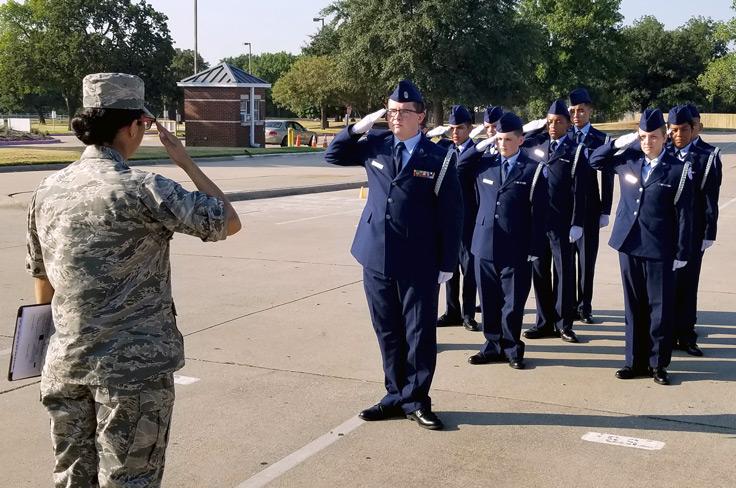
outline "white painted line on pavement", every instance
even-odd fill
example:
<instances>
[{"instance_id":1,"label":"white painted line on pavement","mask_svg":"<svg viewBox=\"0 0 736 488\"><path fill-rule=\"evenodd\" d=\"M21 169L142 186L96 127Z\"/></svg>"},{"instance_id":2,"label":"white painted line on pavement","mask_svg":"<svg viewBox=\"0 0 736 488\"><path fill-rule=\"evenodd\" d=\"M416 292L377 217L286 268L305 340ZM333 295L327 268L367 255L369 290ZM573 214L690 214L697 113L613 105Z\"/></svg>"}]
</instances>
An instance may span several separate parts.
<instances>
[{"instance_id":1,"label":"white painted line on pavement","mask_svg":"<svg viewBox=\"0 0 736 488\"><path fill-rule=\"evenodd\" d=\"M349 433L366 423L356 415L337 427L306 445L239 484L236 488L259 488L264 486L332 444L344 435Z\"/></svg>"},{"instance_id":2,"label":"white painted line on pavement","mask_svg":"<svg viewBox=\"0 0 736 488\"><path fill-rule=\"evenodd\" d=\"M175 374L174 376L174 380L175 384L184 385L189 385L197 382L201 380L200 379L195 377L184 376Z\"/></svg>"},{"instance_id":3,"label":"white painted line on pavement","mask_svg":"<svg viewBox=\"0 0 736 488\"><path fill-rule=\"evenodd\" d=\"M0 357L2 357L11 353L11 348L7 348L7 349L0 350Z\"/></svg>"},{"instance_id":4,"label":"white painted line on pavement","mask_svg":"<svg viewBox=\"0 0 736 488\"><path fill-rule=\"evenodd\" d=\"M582 440L598 443L648 450L660 450L665 446L664 442L652 440L601 433L589 432L582 436Z\"/></svg>"},{"instance_id":5,"label":"white painted line on pavement","mask_svg":"<svg viewBox=\"0 0 736 488\"><path fill-rule=\"evenodd\" d=\"M352 210L340 212L309 217L281 222L278 222L274 225L281 225L294 223L324 218L352 213L356 213L360 211L359 209L352 209Z\"/></svg>"},{"instance_id":6,"label":"white painted line on pavement","mask_svg":"<svg viewBox=\"0 0 736 488\"><path fill-rule=\"evenodd\" d=\"M719 206L719 210L722 210L730 205L735 202L736 202L736 198L732 198L732 199L725 203Z\"/></svg>"}]
</instances>

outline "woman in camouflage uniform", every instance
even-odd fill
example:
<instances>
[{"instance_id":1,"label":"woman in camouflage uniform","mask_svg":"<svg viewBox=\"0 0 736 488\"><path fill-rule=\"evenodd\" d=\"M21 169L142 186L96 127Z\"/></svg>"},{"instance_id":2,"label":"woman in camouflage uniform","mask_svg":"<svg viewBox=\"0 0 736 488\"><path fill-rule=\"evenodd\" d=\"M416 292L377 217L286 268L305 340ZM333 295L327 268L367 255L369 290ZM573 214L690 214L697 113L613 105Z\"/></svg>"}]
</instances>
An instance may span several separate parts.
<instances>
[{"instance_id":1,"label":"woman in camouflage uniform","mask_svg":"<svg viewBox=\"0 0 736 488\"><path fill-rule=\"evenodd\" d=\"M85 110L71 122L76 135L87 147L78 161L44 179L34 194L29 208L27 268L34 278L37 303L51 303L55 327L42 373L41 400L51 416L51 434L55 457L54 482L57 487L157 487L161 482L174 398L173 372L184 366L183 338L176 326L169 267L169 242L176 231L196 236L205 241L219 241L241 230L240 219L220 189L191 160L179 140L156 122L160 138L172 161L186 173L200 191L189 192L171 179L128 167L127 160L139 147L146 129L156 121L144 106L144 87L141 78L127 74L99 73L85 76L83 88Z\"/></svg>"}]
</instances>

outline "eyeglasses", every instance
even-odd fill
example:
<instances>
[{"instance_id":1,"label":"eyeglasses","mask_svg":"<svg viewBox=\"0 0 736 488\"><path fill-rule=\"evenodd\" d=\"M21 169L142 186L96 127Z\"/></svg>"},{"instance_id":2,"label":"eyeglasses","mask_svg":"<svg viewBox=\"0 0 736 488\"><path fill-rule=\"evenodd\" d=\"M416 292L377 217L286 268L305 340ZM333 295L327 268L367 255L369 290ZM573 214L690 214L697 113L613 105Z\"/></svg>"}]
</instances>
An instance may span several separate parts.
<instances>
[{"instance_id":1,"label":"eyeglasses","mask_svg":"<svg viewBox=\"0 0 736 488\"><path fill-rule=\"evenodd\" d=\"M417 114L421 112L419 112L415 110L407 109L388 109L386 113L387 113L388 117L395 118L399 117L403 118L407 116L411 113Z\"/></svg>"},{"instance_id":2,"label":"eyeglasses","mask_svg":"<svg viewBox=\"0 0 736 488\"><path fill-rule=\"evenodd\" d=\"M156 121L156 120L157 119L153 118L144 117L140 122L144 125L145 129L145 130L149 130Z\"/></svg>"}]
</instances>

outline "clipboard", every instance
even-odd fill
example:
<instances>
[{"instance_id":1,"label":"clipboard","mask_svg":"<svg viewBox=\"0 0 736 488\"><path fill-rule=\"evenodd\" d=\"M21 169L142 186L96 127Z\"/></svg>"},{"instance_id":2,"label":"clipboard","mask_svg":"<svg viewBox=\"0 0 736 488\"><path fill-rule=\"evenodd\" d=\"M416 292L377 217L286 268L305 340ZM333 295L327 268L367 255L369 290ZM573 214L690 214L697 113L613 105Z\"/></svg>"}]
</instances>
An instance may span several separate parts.
<instances>
[{"instance_id":1,"label":"clipboard","mask_svg":"<svg viewBox=\"0 0 736 488\"><path fill-rule=\"evenodd\" d=\"M8 380L13 381L37 377L41 374L50 337L54 332L52 312L50 303L35 305L21 306L18 310L8 372Z\"/></svg>"}]
</instances>

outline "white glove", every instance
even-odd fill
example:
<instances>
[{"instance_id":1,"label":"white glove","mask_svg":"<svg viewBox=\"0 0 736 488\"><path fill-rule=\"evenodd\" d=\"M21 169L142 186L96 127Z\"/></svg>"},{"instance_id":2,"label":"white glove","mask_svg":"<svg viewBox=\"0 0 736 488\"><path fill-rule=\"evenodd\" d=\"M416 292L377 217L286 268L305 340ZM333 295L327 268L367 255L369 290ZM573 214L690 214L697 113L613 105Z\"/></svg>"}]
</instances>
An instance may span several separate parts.
<instances>
[{"instance_id":1,"label":"white glove","mask_svg":"<svg viewBox=\"0 0 736 488\"><path fill-rule=\"evenodd\" d=\"M364 117L352 127L352 134L363 134L369 131L376 121L384 115L386 111L385 109L381 109L377 111L367 115Z\"/></svg>"},{"instance_id":2,"label":"white glove","mask_svg":"<svg viewBox=\"0 0 736 488\"><path fill-rule=\"evenodd\" d=\"M446 126L438 126L433 129L429 130L425 135L429 138L434 138L432 137L442 136L446 134L450 127Z\"/></svg>"},{"instance_id":3,"label":"white glove","mask_svg":"<svg viewBox=\"0 0 736 488\"><path fill-rule=\"evenodd\" d=\"M478 152L483 152L487 149L486 148L493 144L496 140L496 136L494 135L495 136L486 139L478 143L475 147Z\"/></svg>"},{"instance_id":4,"label":"white glove","mask_svg":"<svg viewBox=\"0 0 736 488\"><path fill-rule=\"evenodd\" d=\"M540 129L546 126L547 122L546 118L542 118L544 119L539 119L529 122L522 127L522 131L525 133L536 130Z\"/></svg>"},{"instance_id":5,"label":"white glove","mask_svg":"<svg viewBox=\"0 0 736 488\"><path fill-rule=\"evenodd\" d=\"M633 133L626 134L616 139L613 146L617 149L623 148L635 142L639 138L638 132L631 132Z\"/></svg>"},{"instance_id":6,"label":"white glove","mask_svg":"<svg viewBox=\"0 0 736 488\"><path fill-rule=\"evenodd\" d=\"M701 251L704 251L713 246L714 242L713 240L703 240L702 244Z\"/></svg>"},{"instance_id":7,"label":"white glove","mask_svg":"<svg viewBox=\"0 0 736 488\"><path fill-rule=\"evenodd\" d=\"M609 225L610 221L610 215L605 214L601 214L600 218L599 219L599 228L603 228Z\"/></svg>"},{"instance_id":8,"label":"white glove","mask_svg":"<svg viewBox=\"0 0 736 488\"><path fill-rule=\"evenodd\" d=\"M678 270L676 269L682 268L687 265L687 261L684 261L674 260L673 265L673 271Z\"/></svg>"},{"instance_id":9,"label":"white glove","mask_svg":"<svg viewBox=\"0 0 736 488\"><path fill-rule=\"evenodd\" d=\"M469 138L472 139L476 138L479 135L485 131L485 126L481 125L472 130L469 135Z\"/></svg>"},{"instance_id":10,"label":"white glove","mask_svg":"<svg viewBox=\"0 0 736 488\"><path fill-rule=\"evenodd\" d=\"M438 284L442 284L446 282L450 279L452 278L453 274L452 272L448 272L440 271L438 277Z\"/></svg>"},{"instance_id":11,"label":"white glove","mask_svg":"<svg viewBox=\"0 0 736 488\"><path fill-rule=\"evenodd\" d=\"M533 262L537 260L539 258L536 256L528 255L528 262Z\"/></svg>"},{"instance_id":12,"label":"white glove","mask_svg":"<svg viewBox=\"0 0 736 488\"><path fill-rule=\"evenodd\" d=\"M573 243L581 238L583 234L583 228L579 226L572 226L569 233L569 243Z\"/></svg>"}]
</instances>

